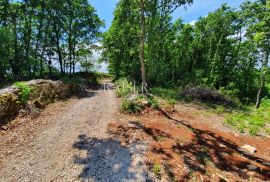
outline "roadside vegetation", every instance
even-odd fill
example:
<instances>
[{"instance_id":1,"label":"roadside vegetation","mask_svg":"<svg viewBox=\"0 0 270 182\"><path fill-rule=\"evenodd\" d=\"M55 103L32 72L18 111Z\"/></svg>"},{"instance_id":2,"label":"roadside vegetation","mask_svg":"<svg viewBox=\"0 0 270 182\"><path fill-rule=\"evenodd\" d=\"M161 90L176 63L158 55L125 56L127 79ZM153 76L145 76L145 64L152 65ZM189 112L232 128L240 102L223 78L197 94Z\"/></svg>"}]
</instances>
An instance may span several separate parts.
<instances>
[{"instance_id":1,"label":"roadside vegetation","mask_svg":"<svg viewBox=\"0 0 270 182\"><path fill-rule=\"evenodd\" d=\"M20 101L24 104L28 101L30 94L33 89L33 88L30 87L30 86L23 82L18 82L14 84L15 88L16 88L20 90Z\"/></svg>"},{"instance_id":2,"label":"roadside vegetation","mask_svg":"<svg viewBox=\"0 0 270 182\"><path fill-rule=\"evenodd\" d=\"M133 114L138 114L143 110L149 107L154 108L154 109L158 108L158 102L154 97L148 96L142 93L140 93L140 87L135 85L128 81L128 79L124 78L122 78L116 81L117 88L116 89L116 94L117 96L122 98L122 101L121 110L128 113Z\"/></svg>"},{"instance_id":3,"label":"roadside vegetation","mask_svg":"<svg viewBox=\"0 0 270 182\"><path fill-rule=\"evenodd\" d=\"M213 111L226 117L226 125L235 128L241 132L248 132L253 135L259 134L261 130L267 131L267 115L263 114L267 112L267 98L269 98L269 53L270 37L268 24L270 19L269 1L245 1L237 8L232 8L226 4L204 17L199 18L193 23L184 23L181 17L173 22L171 14L179 6L189 4L193 1L158 1L147 3L142 0L140 4L133 0L120 0L115 10L113 22L111 27L105 34L102 42L104 47L103 56L109 63L109 70L111 74L115 75L116 79L127 78L133 82L117 86L122 89L117 91L119 96L124 96L133 91L134 82L141 87L139 91L150 93L172 105L181 102L191 102L208 107ZM141 110L141 106L131 102L126 98L124 102L124 110ZM140 34L140 39L136 38Z\"/></svg>"},{"instance_id":4,"label":"roadside vegetation","mask_svg":"<svg viewBox=\"0 0 270 182\"><path fill-rule=\"evenodd\" d=\"M260 134L265 136L270 135L270 99L263 99L261 105L259 109L255 109L254 107L246 107L248 108L244 111L240 112L239 111L229 115L226 120L225 123L229 126L235 127L234 128L238 131L242 133L247 132L251 134L252 135L256 135Z\"/></svg>"}]
</instances>

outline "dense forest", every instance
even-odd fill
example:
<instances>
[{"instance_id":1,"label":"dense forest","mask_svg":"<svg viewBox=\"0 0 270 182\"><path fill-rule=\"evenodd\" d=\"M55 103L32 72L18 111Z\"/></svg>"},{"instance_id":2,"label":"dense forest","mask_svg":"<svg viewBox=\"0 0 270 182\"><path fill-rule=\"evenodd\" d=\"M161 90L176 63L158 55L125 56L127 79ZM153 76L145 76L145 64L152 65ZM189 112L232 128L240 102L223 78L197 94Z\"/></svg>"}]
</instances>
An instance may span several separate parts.
<instances>
[{"instance_id":1,"label":"dense forest","mask_svg":"<svg viewBox=\"0 0 270 182\"><path fill-rule=\"evenodd\" d=\"M77 71L76 67L77 63L85 70L89 69L93 63L89 59L97 42L101 42L103 47L102 59L109 63L109 71L117 78L126 77L138 83L143 82L144 88L159 87L178 87L201 86L213 88L220 90L245 104L257 102L255 107L259 107L261 98L267 94L269 66L270 38L269 28L270 22L269 0L246 1L238 8L232 8L225 4L215 11L197 20L193 23L184 23L181 17L173 22L172 13L180 6L188 7L194 1L190 0L155 0L151 1L143 0L120 0L115 8L113 21L109 30L102 35L100 28L105 24L98 16L93 6L86 0L62 0L58 1L44 0L26 0L20 1L0 0L0 79L2 83L11 80L23 80L35 78L49 78L56 74L60 75L73 74Z\"/></svg>"},{"instance_id":2,"label":"dense forest","mask_svg":"<svg viewBox=\"0 0 270 182\"><path fill-rule=\"evenodd\" d=\"M92 53L90 49L101 35L100 28L104 23L98 16L93 6L86 0L25 0L21 1L1 0L0 3L0 80L16 80L36 78L50 77L55 73L60 73L61 75L74 73L77 61L85 68L89 67L91 64L87 58Z\"/></svg>"},{"instance_id":3,"label":"dense forest","mask_svg":"<svg viewBox=\"0 0 270 182\"><path fill-rule=\"evenodd\" d=\"M193 1L161 1L157 0L149 1L142 1L139 3L135 0L120 0L114 13L114 19L111 27L104 35L103 45L105 49L103 53L104 58L109 62L110 70L117 78L126 77L134 81L141 82L145 75L145 80L148 86L170 87L205 86L221 90L227 93L232 97L238 98L243 103L251 103L257 100L256 107L260 106L260 98L266 94L266 82L268 79L268 64L270 48L270 2L265 0L249 1L244 2L238 9L232 8L225 4L215 11L204 17L199 18L194 24L190 23L183 23L181 17L174 22L172 20L172 13L178 6L187 5Z\"/></svg>"}]
</instances>

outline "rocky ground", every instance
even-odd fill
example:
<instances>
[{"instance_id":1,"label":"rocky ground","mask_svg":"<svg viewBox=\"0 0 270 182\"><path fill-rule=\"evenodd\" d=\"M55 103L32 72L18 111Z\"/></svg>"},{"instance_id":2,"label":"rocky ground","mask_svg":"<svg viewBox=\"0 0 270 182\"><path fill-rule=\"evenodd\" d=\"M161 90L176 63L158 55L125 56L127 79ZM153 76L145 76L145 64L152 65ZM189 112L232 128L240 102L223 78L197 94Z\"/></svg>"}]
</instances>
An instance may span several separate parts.
<instances>
[{"instance_id":1,"label":"rocky ground","mask_svg":"<svg viewBox=\"0 0 270 182\"><path fill-rule=\"evenodd\" d=\"M153 180L144 161L144 154L148 148L147 142L134 142L129 145L124 146L107 132L107 125L113 121L117 121L118 104L111 84L107 83L105 92L103 88L96 90L89 91L88 96L80 99L71 99L67 101L53 104L46 108L39 117L33 119L16 121L8 130L0 132L0 161L0 182L15 181L115 181L149 181Z\"/></svg>"}]
</instances>

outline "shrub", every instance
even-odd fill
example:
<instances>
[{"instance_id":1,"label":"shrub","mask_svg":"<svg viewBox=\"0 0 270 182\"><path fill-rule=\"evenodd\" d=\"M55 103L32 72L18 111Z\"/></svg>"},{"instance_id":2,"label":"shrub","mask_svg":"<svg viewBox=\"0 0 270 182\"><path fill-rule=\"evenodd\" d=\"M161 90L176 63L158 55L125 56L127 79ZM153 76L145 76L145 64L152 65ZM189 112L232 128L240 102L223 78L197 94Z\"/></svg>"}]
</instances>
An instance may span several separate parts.
<instances>
[{"instance_id":1,"label":"shrub","mask_svg":"<svg viewBox=\"0 0 270 182\"><path fill-rule=\"evenodd\" d=\"M134 100L128 101L130 100L124 100L122 103L121 108L122 110L132 114L136 114L140 112L143 108L143 106L139 104L139 103Z\"/></svg>"},{"instance_id":2,"label":"shrub","mask_svg":"<svg viewBox=\"0 0 270 182\"><path fill-rule=\"evenodd\" d=\"M159 104L157 100L154 98L147 98L147 100L150 106L154 109L158 109L159 108Z\"/></svg>"},{"instance_id":3,"label":"shrub","mask_svg":"<svg viewBox=\"0 0 270 182\"><path fill-rule=\"evenodd\" d=\"M122 97L126 96L131 93L133 88L132 83L130 83L126 78L122 78L116 81L117 88L116 91L117 97Z\"/></svg>"},{"instance_id":4,"label":"shrub","mask_svg":"<svg viewBox=\"0 0 270 182\"><path fill-rule=\"evenodd\" d=\"M24 104L28 101L31 91L32 90L30 86L23 82L17 82L13 85L20 90L20 101Z\"/></svg>"},{"instance_id":5,"label":"shrub","mask_svg":"<svg viewBox=\"0 0 270 182\"><path fill-rule=\"evenodd\" d=\"M185 89L182 93L182 97L183 95L185 98L197 101L209 103L216 104L222 104L227 105L232 104L232 101L227 98L217 90L209 88L203 87L193 87Z\"/></svg>"}]
</instances>

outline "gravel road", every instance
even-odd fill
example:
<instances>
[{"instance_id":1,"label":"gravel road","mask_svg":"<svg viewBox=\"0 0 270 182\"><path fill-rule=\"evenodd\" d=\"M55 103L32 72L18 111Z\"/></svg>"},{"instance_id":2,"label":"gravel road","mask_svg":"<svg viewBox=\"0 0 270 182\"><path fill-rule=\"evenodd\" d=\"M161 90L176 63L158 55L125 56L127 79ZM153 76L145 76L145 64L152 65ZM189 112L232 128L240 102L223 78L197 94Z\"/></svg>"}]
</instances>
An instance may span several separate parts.
<instances>
[{"instance_id":1,"label":"gravel road","mask_svg":"<svg viewBox=\"0 0 270 182\"><path fill-rule=\"evenodd\" d=\"M107 126L109 122L117 120L116 112L118 108L117 103L112 84L108 83L106 87L110 88L105 91L102 88L91 92L88 97L80 99L75 103L67 104L66 112L62 113L54 113L49 119L47 126L36 134L34 138L16 150L11 155L6 157L0 167L0 182L19 181L36 181L40 182L59 181L99 181L103 182L110 181L114 182L123 181L151 181L149 176L152 176L148 171L143 159L144 152L147 148L146 143L138 143L126 148L121 146L119 142L107 133Z\"/></svg>"}]
</instances>

